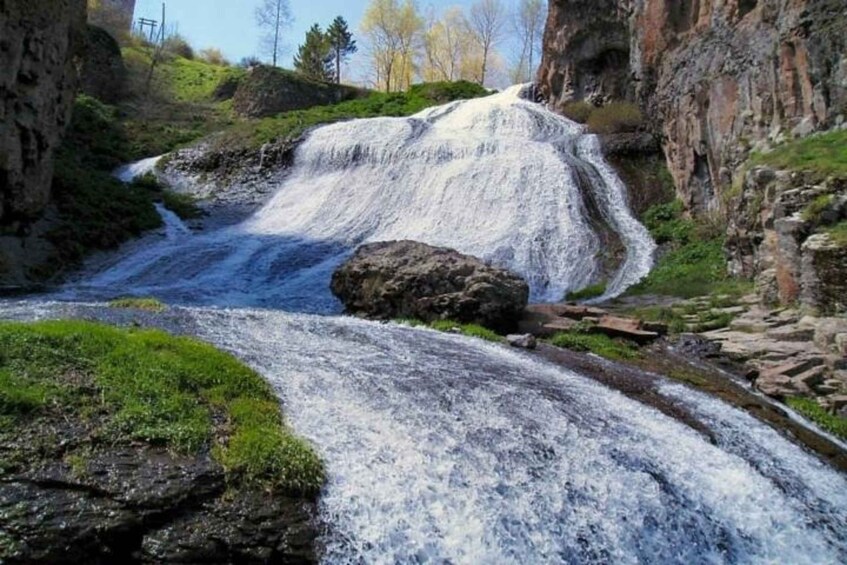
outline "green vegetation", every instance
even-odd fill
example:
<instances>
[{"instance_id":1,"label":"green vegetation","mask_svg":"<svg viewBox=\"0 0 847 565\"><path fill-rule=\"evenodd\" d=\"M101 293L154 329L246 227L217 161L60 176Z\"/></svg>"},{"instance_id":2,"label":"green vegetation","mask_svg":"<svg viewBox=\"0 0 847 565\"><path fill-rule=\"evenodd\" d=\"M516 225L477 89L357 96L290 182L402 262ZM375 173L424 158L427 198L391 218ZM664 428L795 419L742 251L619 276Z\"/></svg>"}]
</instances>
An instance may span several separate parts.
<instances>
[{"instance_id":1,"label":"green vegetation","mask_svg":"<svg viewBox=\"0 0 847 565\"><path fill-rule=\"evenodd\" d=\"M613 102L600 107L584 101L573 101L564 105L561 112L568 118L579 123L586 124L591 132L601 134L619 133L636 131L643 125L644 119L642 114L637 105L626 102Z\"/></svg>"},{"instance_id":2,"label":"green vegetation","mask_svg":"<svg viewBox=\"0 0 847 565\"><path fill-rule=\"evenodd\" d=\"M116 299L109 302L109 307L120 309L133 309L154 312L161 312L166 309L166 305L156 298L132 297L126 297L124 298Z\"/></svg>"},{"instance_id":3,"label":"green vegetation","mask_svg":"<svg viewBox=\"0 0 847 565\"><path fill-rule=\"evenodd\" d=\"M451 333L457 332L463 335L477 338L493 342L502 342L503 338L495 332L477 324L464 324L448 320L441 320L435 321L429 324L421 320L412 318L396 319L394 323L415 327L428 327L442 332Z\"/></svg>"},{"instance_id":4,"label":"green vegetation","mask_svg":"<svg viewBox=\"0 0 847 565\"><path fill-rule=\"evenodd\" d=\"M477 338L493 342L502 342L503 340L501 336L495 332L480 325L476 324L464 324L455 322L448 320L439 320L430 324L430 328L444 332L452 332L457 329L463 335Z\"/></svg>"},{"instance_id":5,"label":"green vegetation","mask_svg":"<svg viewBox=\"0 0 847 565\"><path fill-rule=\"evenodd\" d=\"M751 163L772 166L776 168L809 171L821 177L832 175L847 176L847 131L841 130L819 134L788 142L778 146L768 153L756 153L751 158Z\"/></svg>"},{"instance_id":6,"label":"green vegetation","mask_svg":"<svg viewBox=\"0 0 847 565\"><path fill-rule=\"evenodd\" d=\"M635 131L642 126L644 120L640 109L634 104L623 102L614 102L598 108L591 112L586 123L590 131L594 133L605 134L629 132Z\"/></svg>"},{"instance_id":7,"label":"green vegetation","mask_svg":"<svg viewBox=\"0 0 847 565\"><path fill-rule=\"evenodd\" d=\"M796 397L786 398L786 404L793 409L815 423L823 429L842 439L847 439L847 418L832 414L823 409L814 399Z\"/></svg>"},{"instance_id":8,"label":"green vegetation","mask_svg":"<svg viewBox=\"0 0 847 565\"><path fill-rule=\"evenodd\" d=\"M824 230L824 233L828 234L833 241L840 246L847 246L847 221L841 221L841 222Z\"/></svg>"},{"instance_id":9,"label":"green vegetation","mask_svg":"<svg viewBox=\"0 0 847 565\"><path fill-rule=\"evenodd\" d=\"M452 83L431 83L412 86L408 92L387 94L383 93L373 93L364 98L349 101L334 105L313 107L308 109L289 112L258 120L251 120L236 124L216 140L221 147L259 147L265 143L288 139L295 139L311 128L319 125L359 118L382 117L380 116L397 117L409 116L429 107L455 100L485 96L490 93L480 86L469 82L456 82Z\"/></svg>"},{"instance_id":10,"label":"green vegetation","mask_svg":"<svg viewBox=\"0 0 847 565\"><path fill-rule=\"evenodd\" d=\"M92 437L111 442L143 442L183 453L210 451L220 461L231 480L260 484L289 491L315 492L323 482L322 464L316 455L284 426L278 403L269 385L261 377L231 356L194 340L151 330L126 330L87 322L61 321L31 324L0 323L0 417L6 425L42 417L77 418L87 426Z\"/></svg>"},{"instance_id":11,"label":"green vegetation","mask_svg":"<svg viewBox=\"0 0 847 565\"><path fill-rule=\"evenodd\" d=\"M588 120L592 113L597 108L593 105L584 101L573 101L564 105L561 112L568 118L578 123L585 124Z\"/></svg>"},{"instance_id":12,"label":"green vegetation","mask_svg":"<svg viewBox=\"0 0 847 565\"><path fill-rule=\"evenodd\" d=\"M644 215L645 224L658 243L667 245L669 249L659 260L653 271L640 283L629 290L629 294L658 294L688 298L710 294L723 294L740 295L750 291L750 282L728 277L724 252L724 236L719 232L720 221L713 218L706 217L698 221L687 219L683 216L683 207L680 201L652 206Z\"/></svg>"},{"instance_id":13,"label":"green vegetation","mask_svg":"<svg viewBox=\"0 0 847 565\"><path fill-rule=\"evenodd\" d=\"M626 340L613 338L600 334L589 334L574 330L566 332L560 332L554 335L549 341L554 346L581 352L590 352L605 358L618 361L635 359L640 356L637 345Z\"/></svg>"},{"instance_id":14,"label":"green vegetation","mask_svg":"<svg viewBox=\"0 0 847 565\"><path fill-rule=\"evenodd\" d=\"M816 224L820 224L822 220L822 216L831 208L835 200L834 195L828 194L819 196L806 206L801 215L804 221Z\"/></svg>"},{"instance_id":15,"label":"green vegetation","mask_svg":"<svg viewBox=\"0 0 847 565\"><path fill-rule=\"evenodd\" d=\"M607 286L606 282L600 282L581 289L581 290L568 293L565 299L567 301L576 301L593 299L601 296L606 292Z\"/></svg>"}]
</instances>

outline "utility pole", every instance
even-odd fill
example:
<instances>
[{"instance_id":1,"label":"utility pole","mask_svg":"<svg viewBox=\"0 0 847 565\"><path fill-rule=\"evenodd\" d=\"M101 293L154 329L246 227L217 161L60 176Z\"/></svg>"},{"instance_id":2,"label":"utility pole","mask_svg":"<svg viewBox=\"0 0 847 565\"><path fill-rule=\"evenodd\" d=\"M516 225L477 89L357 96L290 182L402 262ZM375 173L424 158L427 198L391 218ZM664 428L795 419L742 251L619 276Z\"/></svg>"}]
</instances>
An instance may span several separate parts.
<instances>
[{"instance_id":1,"label":"utility pole","mask_svg":"<svg viewBox=\"0 0 847 565\"><path fill-rule=\"evenodd\" d=\"M166 5L163 1L162 6L162 17L158 45L155 47L146 83L146 92L149 97L150 89L155 68L162 54L165 44L166 36L165 32L166 28Z\"/></svg>"}]
</instances>

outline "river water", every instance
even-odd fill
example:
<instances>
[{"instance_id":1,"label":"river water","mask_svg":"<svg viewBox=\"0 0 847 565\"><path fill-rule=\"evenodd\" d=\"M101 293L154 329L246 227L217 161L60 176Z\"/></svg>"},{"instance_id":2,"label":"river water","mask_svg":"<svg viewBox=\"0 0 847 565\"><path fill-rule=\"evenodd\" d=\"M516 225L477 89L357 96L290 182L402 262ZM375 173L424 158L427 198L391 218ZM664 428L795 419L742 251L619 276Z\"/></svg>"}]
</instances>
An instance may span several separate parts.
<instances>
[{"instance_id":1,"label":"river water","mask_svg":"<svg viewBox=\"0 0 847 565\"><path fill-rule=\"evenodd\" d=\"M745 412L670 381L659 392L684 405L710 427L714 440L675 420L580 375L521 352L459 336L315 313L337 313L339 307L327 290L330 272L359 242L406 238L450 246L513 268L529 279L534 300L554 299L589 282L599 269L600 241L587 217L582 192L591 189L602 214L626 246L626 255L608 290L617 294L649 271L654 246L645 229L629 213L623 186L603 160L595 138L583 134L580 127L524 100L513 90L486 99L449 104L409 118L353 121L317 129L299 149L291 175L264 207L240 225L195 235L166 213L166 232L50 298L0 303L0 316L16 319L67 317L102 318L108 309L84 302L123 294L156 295L181 306L170 309L176 328L233 352L273 383L294 430L312 442L327 464L329 479L321 498L322 554L326 563L847 563L847 479L812 455Z\"/></svg>"}]
</instances>

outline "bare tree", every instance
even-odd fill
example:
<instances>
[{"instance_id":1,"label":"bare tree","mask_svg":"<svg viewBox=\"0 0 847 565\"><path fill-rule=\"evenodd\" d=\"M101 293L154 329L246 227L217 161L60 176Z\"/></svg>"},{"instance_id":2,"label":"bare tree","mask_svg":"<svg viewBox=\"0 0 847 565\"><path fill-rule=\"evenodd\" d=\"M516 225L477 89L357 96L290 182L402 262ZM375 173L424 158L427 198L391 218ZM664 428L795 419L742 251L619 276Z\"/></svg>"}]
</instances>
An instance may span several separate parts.
<instances>
[{"instance_id":1,"label":"bare tree","mask_svg":"<svg viewBox=\"0 0 847 565\"><path fill-rule=\"evenodd\" d=\"M259 26L264 29L266 34L264 40L272 57L272 62L273 66L277 66L280 53L282 49L281 38L283 30L289 26L293 21L288 0L262 0L262 2L256 9L255 14L256 20Z\"/></svg>"},{"instance_id":2,"label":"bare tree","mask_svg":"<svg viewBox=\"0 0 847 565\"><path fill-rule=\"evenodd\" d=\"M503 37L506 20L506 11L501 0L479 0L471 6L468 22L469 28L481 51L481 66L479 83L484 86L489 59L492 51Z\"/></svg>"},{"instance_id":3,"label":"bare tree","mask_svg":"<svg viewBox=\"0 0 847 565\"><path fill-rule=\"evenodd\" d=\"M516 10L514 21L515 30L521 43L521 52L518 73L521 81L530 81L535 71L536 55L541 46L545 22L547 1L543 0L520 0Z\"/></svg>"}]
</instances>

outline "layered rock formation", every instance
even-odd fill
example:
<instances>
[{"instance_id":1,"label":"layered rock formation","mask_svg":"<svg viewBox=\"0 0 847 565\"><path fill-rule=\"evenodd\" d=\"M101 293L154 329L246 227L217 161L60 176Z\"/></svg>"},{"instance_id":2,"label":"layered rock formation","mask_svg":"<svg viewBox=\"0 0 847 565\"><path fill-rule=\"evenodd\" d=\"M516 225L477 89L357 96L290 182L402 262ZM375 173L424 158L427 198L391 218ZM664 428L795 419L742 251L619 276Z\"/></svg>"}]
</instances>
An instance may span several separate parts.
<instances>
[{"instance_id":1,"label":"layered rock formation","mask_svg":"<svg viewBox=\"0 0 847 565\"><path fill-rule=\"evenodd\" d=\"M694 210L720 207L720 193L731 184L732 174L752 148L793 135L803 135L843 122L847 108L847 5L841 0L599 0L591 3L578 0L551 0L542 64L538 76L542 92L554 107L560 108L571 99L585 99L597 102L624 97L639 103L663 137L666 156L680 196Z\"/></svg>"},{"instance_id":2,"label":"layered rock formation","mask_svg":"<svg viewBox=\"0 0 847 565\"><path fill-rule=\"evenodd\" d=\"M53 168L53 155L68 121L77 86L76 58L82 53L84 42L86 4L84 0L40 0L36 2L0 2L0 233L20 230L43 211L49 200Z\"/></svg>"},{"instance_id":3,"label":"layered rock formation","mask_svg":"<svg viewBox=\"0 0 847 565\"><path fill-rule=\"evenodd\" d=\"M435 247L412 241L398 241L364 245L332 276L332 292L344 302L348 312L378 319L414 318L429 322L446 319L464 323L476 323L505 333L514 329L528 301L529 291L527 283L511 272L488 265L477 259L449 249Z\"/></svg>"},{"instance_id":4,"label":"layered rock formation","mask_svg":"<svg viewBox=\"0 0 847 565\"><path fill-rule=\"evenodd\" d=\"M843 274L847 263L847 248L827 232L827 228L847 218L847 180L834 178L820 180L815 174L774 170L767 167L755 167L746 173L742 181L741 195L735 200L729 222L727 248L730 258L729 268L732 275L756 279L758 294L769 304L801 304L807 312L829 315L847 311L847 280Z\"/></svg>"}]
</instances>

